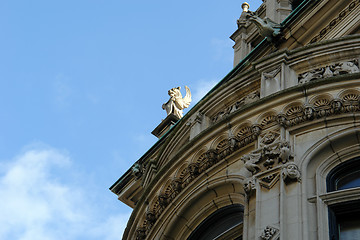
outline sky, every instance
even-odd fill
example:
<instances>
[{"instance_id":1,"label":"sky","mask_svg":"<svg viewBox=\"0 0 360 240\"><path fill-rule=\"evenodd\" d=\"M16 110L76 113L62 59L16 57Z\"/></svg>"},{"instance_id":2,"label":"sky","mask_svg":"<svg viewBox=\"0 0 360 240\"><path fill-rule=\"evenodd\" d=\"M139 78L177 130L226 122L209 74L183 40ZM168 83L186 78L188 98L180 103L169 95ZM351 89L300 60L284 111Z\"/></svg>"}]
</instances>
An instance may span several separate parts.
<instances>
[{"instance_id":1,"label":"sky","mask_svg":"<svg viewBox=\"0 0 360 240\"><path fill-rule=\"evenodd\" d=\"M150 133L167 115L161 107L168 99L167 90L180 86L184 95L184 85L190 88L193 98L190 108L233 68L233 42L228 37L237 29L236 20L242 12L241 1L229 0L168 1L78 0L1 0L0 5L0 225L0 240L81 240L85 239L120 240L132 209L119 201L108 188L158 140ZM261 4L261 0L248 1L253 12Z\"/></svg>"}]
</instances>

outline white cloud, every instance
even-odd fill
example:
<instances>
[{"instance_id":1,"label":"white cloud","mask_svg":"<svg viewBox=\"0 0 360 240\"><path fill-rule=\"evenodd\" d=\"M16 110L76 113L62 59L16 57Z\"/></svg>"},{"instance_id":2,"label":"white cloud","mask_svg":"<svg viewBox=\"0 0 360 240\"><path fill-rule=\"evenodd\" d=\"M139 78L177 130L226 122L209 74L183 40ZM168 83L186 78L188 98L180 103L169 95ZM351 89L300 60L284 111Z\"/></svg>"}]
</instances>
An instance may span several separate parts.
<instances>
[{"instance_id":1,"label":"white cloud","mask_svg":"<svg viewBox=\"0 0 360 240\"><path fill-rule=\"evenodd\" d=\"M212 79L214 80L201 80L196 83L193 87L192 94L192 106L193 106L213 88L213 87L220 81Z\"/></svg>"},{"instance_id":2,"label":"white cloud","mask_svg":"<svg viewBox=\"0 0 360 240\"><path fill-rule=\"evenodd\" d=\"M102 213L98 203L92 202L91 198L87 197L88 192L77 186L68 179L69 172L74 171L69 155L54 149L48 148L28 150L10 161L0 164L0 239L5 240L11 240L15 239L24 240L67 240L92 239L119 240L126 225L129 213L115 215L111 214Z\"/></svg>"}]
</instances>

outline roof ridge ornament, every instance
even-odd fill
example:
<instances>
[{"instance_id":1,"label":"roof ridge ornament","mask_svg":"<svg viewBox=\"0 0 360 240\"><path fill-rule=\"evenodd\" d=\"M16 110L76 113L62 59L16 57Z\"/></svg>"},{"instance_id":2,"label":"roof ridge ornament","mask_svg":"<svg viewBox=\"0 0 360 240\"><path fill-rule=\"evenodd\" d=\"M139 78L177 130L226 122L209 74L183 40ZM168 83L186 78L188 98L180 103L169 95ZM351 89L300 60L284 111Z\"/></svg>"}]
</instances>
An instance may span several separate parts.
<instances>
[{"instance_id":1,"label":"roof ridge ornament","mask_svg":"<svg viewBox=\"0 0 360 240\"><path fill-rule=\"evenodd\" d=\"M244 2L241 6L241 7L243 10L243 12L248 12L250 7L250 5L246 2Z\"/></svg>"},{"instance_id":2,"label":"roof ridge ornament","mask_svg":"<svg viewBox=\"0 0 360 240\"><path fill-rule=\"evenodd\" d=\"M186 86L185 85L186 93L186 94L184 98L182 96L180 91L180 87L173 88L168 91L168 95L170 96L170 99L165 103L162 106L163 109L166 110L168 116L171 114L173 114L179 118L179 119L183 117L183 109L188 108L192 100L191 98L191 94L190 89Z\"/></svg>"}]
</instances>

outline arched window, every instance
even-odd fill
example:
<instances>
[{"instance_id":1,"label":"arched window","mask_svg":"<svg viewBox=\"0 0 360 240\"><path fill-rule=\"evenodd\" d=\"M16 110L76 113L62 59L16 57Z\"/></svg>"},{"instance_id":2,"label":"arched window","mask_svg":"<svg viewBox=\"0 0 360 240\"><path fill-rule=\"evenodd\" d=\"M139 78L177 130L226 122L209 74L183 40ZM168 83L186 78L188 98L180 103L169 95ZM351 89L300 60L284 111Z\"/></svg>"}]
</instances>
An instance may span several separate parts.
<instances>
[{"instance_id":1,"label":"arched window","mask_svg":"<svg viewBox=\"0 0 360 240\"><path fill-rule=\"evenodd\" d=\"M327 177L327 191L328 193L326 197L329 202L329 220L330 240L351 240L360 239L360 158L356 158L339 165L330 172Z\"/></svg>"},{"instance_id":2,"label":"arched window","mask_svg":"<svg viewBox=\"0 0 360 240\"><path fill-rule=\"evenodd\" d=\"M192 233L188 238L188 240L214 240L227 239L242 240L242 226L244 209L242 205L235 204L228 206L224 207L216 211L205 219Z\"/></svg>"}]
</instances>

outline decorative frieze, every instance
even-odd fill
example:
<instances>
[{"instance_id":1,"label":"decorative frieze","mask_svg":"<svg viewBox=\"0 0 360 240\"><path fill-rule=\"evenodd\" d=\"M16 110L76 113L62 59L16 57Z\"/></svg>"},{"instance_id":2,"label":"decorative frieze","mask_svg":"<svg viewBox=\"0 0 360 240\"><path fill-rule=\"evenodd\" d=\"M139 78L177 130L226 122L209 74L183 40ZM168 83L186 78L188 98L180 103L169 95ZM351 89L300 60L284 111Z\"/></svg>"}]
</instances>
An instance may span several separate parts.
<instances>
[{"instance_id":1,"label":"decorative frieze","mask_svg":"<svg viewBox=\"0 0 360 240\"><path fill-rule=\"evenodd\" d=\"M315 69L299 74L298 79L299 84L307 83L308 82L312 80L331 77L344 74L356 73L359 72L359 64L357 59L353 59L355 60L341 62L323 67Z\"/></svg>"},{"instance_id":2,"label":"decorative frieze","mask_svg":"<svg viewBox=\"0 0 360 240\"><path fill-rule=\"evenodd\" d=\"M229 106L219 112L212 118L212 122L214 123L224 118L231 113L236 111L245 105L249 104L256 101L260 99L260 94L257 90L256 92L253 92L240 99L240 100Z\"/></svg>"}]
</instances>

